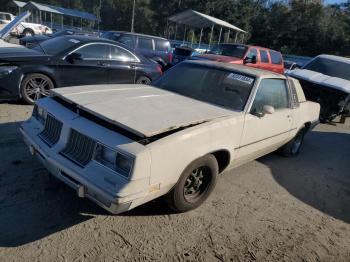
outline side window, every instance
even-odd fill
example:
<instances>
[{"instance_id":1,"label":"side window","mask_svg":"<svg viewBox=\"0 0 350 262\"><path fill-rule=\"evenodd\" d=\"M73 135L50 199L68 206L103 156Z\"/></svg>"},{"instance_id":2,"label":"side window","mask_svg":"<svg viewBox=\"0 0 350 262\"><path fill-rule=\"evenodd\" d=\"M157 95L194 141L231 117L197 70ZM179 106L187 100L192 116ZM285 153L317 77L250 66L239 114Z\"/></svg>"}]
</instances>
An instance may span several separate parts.
<instances>
[{"instance_id":1,"label":"side window","mask_svg":"<svg viewBox=\"0 0 350 262\"><path fill-rule=\"evenodd\" d=\"M255 56L257 59L257 49L253 48L251 48L248 52L246 57L250 59L251 59Z\"/></svg>"},{"instance_id":2,"label":"side window","mask_svg":"<svg viewBox=\"0 0 350 262\"><path fill-rule=\"evenodd\" d=\"M168 41L160 40L155 40L155 49L156 51L169 52L170 50L170 43Z\"/></svg>"},{"instance_id":3,"label":"side window","mask_svg":"<svg viewBox=\"0 0 350 262\"><path fill-rule=\"evenodd\" d=\"M250 112L262 112L263 106L267 105L272 106L276 109L275 110L286 108L289 108L288 95L288 89L285 80L281 79L263 79L260 83Z\"/></svg>"},{"instance_id":4,"label":"side window","mask_svg":"<svg viewBox=\"0 0 350 262\"><path fill-rule=\"evenodd\" d=\"M270 55L272 64L280 64L278 65L282 64L282 57L280 53L272 50L269 51Z\"/></svg>"},{"instance_id":5,"label":"side window","mask_svg":"<svg viewBox=\"0 0 350 262\"><path fill-rule=\"evenodd\" d=\"M129 52L119 47L115 46L110 46L111 50L110 55L110 59L115 60L127 62L137 62L137 59Z\"/></svg>"},{"instance_id":6,"label":"side window","mask_svg":"<svg viewBox=\"0 0 350 262\"><path fill-rule=\"evenodd\" d=\"M260 55L262 64L263 63L269 63L269 61L268 54L266 50L260 50Z\"/></svg>"},{"instance_id":7,"label":"side window","mask_svg":"<svg viewBox=\"0 0 350 262\"><path fill-rule=\"evenodd\" d=\"M152 39L139 37L138 40L138 46L139 48L153 50L153 43Z\"/></svg>"},{"instance_id":8,"label":"side window","mask_svg":"<svg viewBox=\"0 0 350 262\"><path fill-rule=\"evenodd\" d=\"M77 51L74 52L77 53L81 54L83 59L87 60L91 59L108 59L109 55L109 45L99 44L91 44L93 45L88 45L77 50Z\"/></svg>"},{"instance_id":9,"label":"side window","mask_svg":"<svg viewBox=\"0 0 350 262\"><path fill-rule=\"evenodd\" d=\"M125 45L133 48L134 46L134 38L132 36L128 35L124 35L120 37L117 41Z\"/></svg>"}]
</instances>

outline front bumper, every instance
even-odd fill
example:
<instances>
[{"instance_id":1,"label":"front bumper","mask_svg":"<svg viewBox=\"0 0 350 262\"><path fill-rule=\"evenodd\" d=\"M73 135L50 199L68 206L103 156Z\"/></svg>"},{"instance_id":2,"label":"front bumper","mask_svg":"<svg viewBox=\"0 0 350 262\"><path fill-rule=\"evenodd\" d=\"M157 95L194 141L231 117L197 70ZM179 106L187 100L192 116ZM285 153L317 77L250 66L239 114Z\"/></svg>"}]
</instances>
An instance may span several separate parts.
<instances>
[{"instance_id":1,"label":"front bumper","mask_svg":"<svg viewBox=\"0 0 350 262\"><path fill-rule=\"evenodd\" d=\"M76 190L78 196L82 198L86 197L108 211L114 214L118 214L127 211L131 208L132 201L124 202L123 199L112 195L101 189L92 183L84 179L81 179L81 176L75 171L64 165L57 160L53 158L46 154L42 148L31 139L29 135L21 128L20 130L23 136L25 142L29 148L31 154L36 156L39 160L46 168L51 174L64 183L75 190Z\"/></svg>"}]
</instances>

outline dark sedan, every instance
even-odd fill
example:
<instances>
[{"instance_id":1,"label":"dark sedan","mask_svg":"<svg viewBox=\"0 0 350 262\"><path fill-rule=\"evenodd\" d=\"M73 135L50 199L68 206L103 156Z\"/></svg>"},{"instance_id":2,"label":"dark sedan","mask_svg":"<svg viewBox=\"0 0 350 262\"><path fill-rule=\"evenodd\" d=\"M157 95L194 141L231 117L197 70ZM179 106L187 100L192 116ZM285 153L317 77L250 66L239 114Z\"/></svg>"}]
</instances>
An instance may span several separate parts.
<instances>
[{"instance_id":1,"label":"dark sedan","mask_svg":"<svg viewBox=\"0 0 350 262\"><path fill-rule=\"evenodd\" d=\"M157 79L161 74L161 68L157 63L133 52L127 47L110 40L83 36L61 36L45 41L39 46L32 49L22 48L0 48L0 100L9 100L21 98L28 104L32 104L38 99L49 94L49 90L53 88L70 86L100 84L119 83L119 84L126 83L148 84L153 80Z\"/></svg>"}]
</instances>

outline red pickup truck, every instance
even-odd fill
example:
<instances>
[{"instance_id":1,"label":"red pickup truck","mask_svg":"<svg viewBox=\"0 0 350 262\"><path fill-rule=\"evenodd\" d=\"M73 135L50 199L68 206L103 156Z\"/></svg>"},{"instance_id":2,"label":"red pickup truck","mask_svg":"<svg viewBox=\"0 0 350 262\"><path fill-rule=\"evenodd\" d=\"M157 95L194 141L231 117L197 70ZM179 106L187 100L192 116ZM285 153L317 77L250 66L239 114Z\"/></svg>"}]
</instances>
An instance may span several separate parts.
<instances>
[{"instance_id":1,"label":"red pickup truck","mask_svg":"<svg viewBox=\"0 0 350 262\"><path fill-rule=\"evenodd\" d=\"M206 59L220 62L236 64L243 64L247 66L263 69L279 73L284 75L284 68L283 59L281 53L270 49L261 47L248 45L238 44L219 44L206 53L191 58L194 59Z\"/></svg>"}]
</instances>

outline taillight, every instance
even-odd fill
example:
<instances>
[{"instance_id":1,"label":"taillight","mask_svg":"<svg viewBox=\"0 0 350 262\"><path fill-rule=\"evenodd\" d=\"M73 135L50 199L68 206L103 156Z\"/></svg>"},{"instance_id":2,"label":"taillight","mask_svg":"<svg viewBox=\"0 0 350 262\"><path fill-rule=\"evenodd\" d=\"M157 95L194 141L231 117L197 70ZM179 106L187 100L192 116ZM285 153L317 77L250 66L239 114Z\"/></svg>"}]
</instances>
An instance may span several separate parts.
<instances>
[{"instance_id":1,"label":"taillight","mask_svg":"<svg viewBox=\"0 0 350 262\"><path fill-rule=\"evenodd\" d=\"M162 75L163 74L162 67L159 65L157 65L157 71Z\"/></svg>"},{"instance_id":2,"label":"taillight","mask_svg":"<svg viewBox=\"0 0 350 262\"><path fill-rule=\"evenodd\" d=\"M169 54L169 63L172 63L173 55L171 51Z\"/></svg>"}]
</instances>

